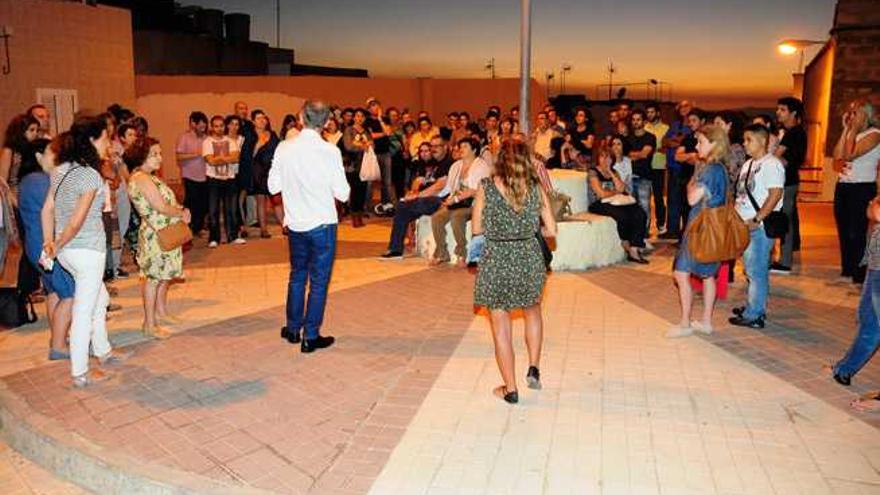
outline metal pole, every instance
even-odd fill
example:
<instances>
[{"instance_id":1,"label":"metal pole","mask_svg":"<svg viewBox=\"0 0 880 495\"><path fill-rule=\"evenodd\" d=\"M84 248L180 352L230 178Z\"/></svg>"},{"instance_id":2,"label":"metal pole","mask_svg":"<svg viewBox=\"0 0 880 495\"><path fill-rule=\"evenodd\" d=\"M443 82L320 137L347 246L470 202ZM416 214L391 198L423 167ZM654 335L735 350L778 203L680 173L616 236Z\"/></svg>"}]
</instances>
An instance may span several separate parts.
<instances>
[{"instance_id":1,"label":"metal pole","mask_svg":"<svg viewBox=\"0 0 880 495\"><path fill-rule=\"evenodd\" d=\"M520 110L520 130L528 136L530 132L529 122L530 124L530 69L531 47L531 26L530 22L531 10L531 0L521 0L521 39L520 102L519 106Z\"/></svg>"},{"instance_id":2,"label":"metal pole","mask_svg":"<svg viewBox=\"0 0 880 495\"><path fill-rule=\"evenodd\" d=\"M276 0L276 48L281 48L280 45L280 0Z\"/></svg>"}]
</instances>

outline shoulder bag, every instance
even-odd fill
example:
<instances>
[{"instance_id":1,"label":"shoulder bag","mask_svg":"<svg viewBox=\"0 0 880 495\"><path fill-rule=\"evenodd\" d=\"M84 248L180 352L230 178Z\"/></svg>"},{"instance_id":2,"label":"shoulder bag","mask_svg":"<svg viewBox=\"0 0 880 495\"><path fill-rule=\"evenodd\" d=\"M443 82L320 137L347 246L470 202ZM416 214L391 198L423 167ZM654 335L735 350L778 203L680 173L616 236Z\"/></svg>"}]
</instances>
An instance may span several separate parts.
<instances>
[{"instance_id":1,"label":"shoulder bag","mask_svg":"<svg viewBox=\"0 0 880 495\"><path fill-rule=\"evenodd\" d=\"M745 251L750 241L749 230L736 210L731 200L732 194L728 193L727 200L724 205L713 208L706 207L707 201L704 196L703 203L704 207L690 223L686 229L687 243L690 254L697 262L704 263L717 262L736 259Z\"/></svg>"},{"instance_id":2,"label":"shoulder bag","mask_svg":"<svg viewBox=\"0 0 880 495\"><path fill-rule=\"evenodd\" d=\"M192 232L187 224L181 220L176 221L158 230L149 219L148 216L141 216L142 220L153 230L155 231L158 237L158 242L161 250L165 252L174 250L181 247L192 240L193 236Z\"/></svg>"}]
</instances>

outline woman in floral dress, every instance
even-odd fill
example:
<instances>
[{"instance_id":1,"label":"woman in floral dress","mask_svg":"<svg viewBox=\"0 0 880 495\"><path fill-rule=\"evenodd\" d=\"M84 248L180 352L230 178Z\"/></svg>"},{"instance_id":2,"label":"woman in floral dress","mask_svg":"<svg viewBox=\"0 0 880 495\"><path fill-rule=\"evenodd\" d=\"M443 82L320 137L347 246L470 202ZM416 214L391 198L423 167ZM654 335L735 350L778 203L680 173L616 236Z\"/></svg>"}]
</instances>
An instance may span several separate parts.
<instances>
[{"instance_id":1,"label":"woman in floral dress","mask_svg":"<svg viewBox=\"0 0 880 495\"><path fill-rule=\"evenodd\" d=\"M485 234L486 244L480 260L474 294L474 305L486 307L490 311L495 348L495 355L504 383L493 391L495 395L509 403L519 402L515 376L511 312L520 309L524 312L526 324L525 334L529 357L527 381L531 389L541 389L539 367L543 336L541 298L546 278L546 269L538 238L540 221L543 220L546 235L554 238L556 234L556 224L546 195L540 187L538 178L530 162L530 153L525 143L509 141L502 146L492 177L483 179L477 192L473 208L472 227L474 235Z\"/></svg>"},{"instance_id":2,"label":"woman in floral dress","mask_svg":"<svg viewBox=\"0 0 880 495\"><path fill-rule=\"evenodd\" d=\"M143 330L145 335L162 339L170 336L170 332L161 323L174 323L175 319L168 314L167 303L167 292L171 281L182 276L182 248L178 247L169 251L163 251L159 244L158 230L179 221L190 222L190 212L178 203L172 190L153 174L160 168L162 158L158 141L151 138L147 138L132 145L124 154L124 160L131 174L128 186L129 197L142 220L139 230L139 240L136 258L143 280L144 323Z\"/></svg>"}]
</instances>

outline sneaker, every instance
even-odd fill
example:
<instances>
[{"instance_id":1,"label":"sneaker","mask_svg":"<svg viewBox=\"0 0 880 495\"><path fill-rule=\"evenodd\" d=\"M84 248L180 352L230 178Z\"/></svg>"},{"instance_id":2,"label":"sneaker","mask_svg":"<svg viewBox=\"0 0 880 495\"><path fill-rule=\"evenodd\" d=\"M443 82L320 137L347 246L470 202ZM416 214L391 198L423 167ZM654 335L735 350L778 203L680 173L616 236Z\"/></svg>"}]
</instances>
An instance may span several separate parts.
<instances>
[{"instance_id":1,"label":"sneaker","mask_svg":"<svg viewBox=\"0 0 880 495\"><path fill-rule=\"evenodd\" d=\"M114 303L110 303L107 307L107 312L115 312L120 311L122 310L122 306L118 304Z\"/></svg>"},{"instance_id":2,"label":"sneaker","mask_svg":"<svg viewBox=\"0 0 880 495\"><path fill-rule=\"evenodd\" d=\"M792 271L791 267L786 266L775 262L770 265L770 273L780 274L781 275L790 275Z\"/></svg>"},{"instance_id":3,"label":"sneaker","mask_svg":"<svg viewBox=\"0 0 880 495\"><path fill-rule=\"evenodd\" d=\"M714 331L714 329L711 325L707 326L702 323L703 322L697 321L693 321L691 324L691 328L696 331L705 335L711 335Z\"/></svg>"},{"instance_id":4,"label":"sneaker","mask_svg":"<svg viewBox=\"0 0 880 495\"><path fill-rule=\"evenodd\" d=\"M120 268L117 268L115 272L115 277L119 279L128 279L129 277L129 273Z\"/></svg>"},{"instance_id":5,"label":"sneaker","mask_svg":"<svg viewBox=\"0 0 880 495\"><path fill-rule=\"evenodd\" d=\"M219 243L216 241L212 241L208 244L208 248L209 248L213 249L218 247Z\"/></svg>"},{"instance_id":6,"label":"sneaker","mask_svg":"<svg viewBox=\"0 0 880 495\"><path fill-rule=\"evenodd\" d=\"M658 235L658 239L665 240L678 240L680 234L667 231L659 235Z\"/></svg>"},{"instance_id":7,"label":"sneaker","mask_svg":"<svg viewBox=\"0 0 880 495\"><path fill-rule=\"evenodd\" d=\"M402 252L392 251L387 251L381 255L380 254L379 260L400 260L404 257Z\"/></svg>"},{"instance_id":8,"label":"sneaker","mask_svg":"<svg viewBox=\"0 0 880 495\"><path fill-rule=\"evenodd\" d=\"M666 338L679 338L691 336L693 333L693 328L691 327L684 328L680 326L676 325L668 330L665 335Z\"/></svg>"},{"instance_id":9,"label":"sneaker","mask_svg":"<svg viewBox=\"0 0 880 495\"><path fill-rule=\"evenodd\" d=\"M84 374L73 377L72 380L73 386L77 388L84 388L90 385L108 380L113 376L98 369L93 369Z\"/></svg>"},{"instance_id":10,"label":"sneaker","mask_svg":"<svg viewBox=\"0 0 880 495\"><path fill-rule=\"evenodd\" d=\"M665 226L663 227L659 227L658 232L658 236L661 236L667 233L668 232Z\"/></svg>"},{"instance_id":11,"label":"sneaker","mask_svg":"<svg viewBox=\"0 0 880 495\"><path fill-rule=\"evenodd\" d=\"M383 204L378 204L374 206L373 211L377 216L383 216L385 213L385 205Z\"/></svg>"},{"instance_id":12,"label":"sneaker","mask_svg":"<svg viewBox=\"0 0 880 495\"><path fill-rule=\"evenodd\" d=\"M763 329L765 326L765 319L763 316L753 319L748 319L741 315L729 318L729 323L733 325L738 326L755 329Z\"/></svg>"},{"instance_id":13,"label":"sneaker","mask_svg":"<svg viewBox=\"0 0 880 495\"><path fill-rule=\"evenodd\" d=\"M231 244L238 245L242 245L247 243L247 241L241 237L238 237L231 242Z\"/></svg>"}]
</instances>

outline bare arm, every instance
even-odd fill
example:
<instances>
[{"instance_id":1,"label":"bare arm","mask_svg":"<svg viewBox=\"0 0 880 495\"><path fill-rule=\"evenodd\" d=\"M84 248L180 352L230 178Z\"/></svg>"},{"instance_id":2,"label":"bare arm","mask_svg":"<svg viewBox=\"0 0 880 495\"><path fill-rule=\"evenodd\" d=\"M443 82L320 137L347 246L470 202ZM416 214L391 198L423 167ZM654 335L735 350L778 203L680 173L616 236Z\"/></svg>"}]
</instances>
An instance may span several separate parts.
<instances>
[{"instance_id":1,"label":"bare arm","mask_svg":"<svg viewBox=\"0 0 880 495\"><path fill-rule=\"evenodd\" d=\"M478 188L476 193L472 211L471 223L472 233L474 236L483 234L482 219L482 214L485 204L485 192L482 183Z\"/></svg>"},{"instance_id":2,"label":"bare arm","mask_svg":"<svg viewBox=\"0 0 880 495\"><path fill-rule=\"evenodd\" d=\"M2 180L4 184L8 184L8 180L11 167L12 157L13 154L11 149L5 146L0 153L0 180Z\"/></svg>"},{"instance_id":3,"label":"bare arm","mask_svg":"<svg viewBox=\"0 0 880 495\"><path fill-rule=\"evenodd\" d=\"M615 195L618 191L608 191L603 189L599 181L598 177L592 175L589 179L590 186L596 196L601 199Z\"/></svg>"},{"instance_id":4,"label":"bare arm","mask_svg":"<svg viewBox=\"0 0 880 495\"><path fill-rule=\"evenodd\" d=\"M171 217L184 218L187 209L169 203L165 201L155 184L145 174L141 173L133 177L133 181L143 194L145 198L152 208L162 214Z\"/></svg>"},{"instance_id":5,"label":"bare arm","mask_svg":"<svg viewBox=\"0 0 880 495\"><path fill-rule=\"evenodd\" d=\"M543 234L547 237L557 237L557 224L547 195L543 190L539 188L539 191L541 195L541 218L543 222Z\"/></svg>"},{"instance_id":6,"label":"bare arm","mask_svg":"<svg viewBox=\"0 0 880 495\"><path fill-rule=\"evenodd\" d=\"M649 145L645 145L641 150L637 151L631 151L629 154L630 159L634 160L641 159L645 159L653 152L653 147Z\"/></svg>"},{"instance_id":7,"label":"bare arm","mask_svg":"<svg viewBox=\"0 0 880 495\"><path fill-rule=\"evenodd\" d=\"M48 194L41 211L41 222L43 237L43 246L52 245L54 238L54 211L55 207L54 200L54 194L55 188L53 185L49 190Z\"/></svg>"}]
</instances>

